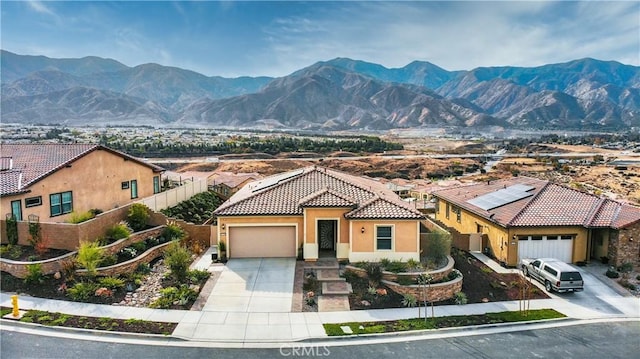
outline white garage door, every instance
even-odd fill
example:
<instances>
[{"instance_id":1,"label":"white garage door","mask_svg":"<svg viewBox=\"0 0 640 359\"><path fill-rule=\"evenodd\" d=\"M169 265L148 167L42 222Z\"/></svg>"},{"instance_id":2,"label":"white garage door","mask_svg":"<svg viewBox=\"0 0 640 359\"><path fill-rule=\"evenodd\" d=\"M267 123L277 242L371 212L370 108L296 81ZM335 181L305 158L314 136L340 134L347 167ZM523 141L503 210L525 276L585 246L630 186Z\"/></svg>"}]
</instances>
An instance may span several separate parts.
<instances>
[{"instance_id":1,"label":"white garage door","mask_svg":"<svg viewBox=\"0 0 640 359\"><path fill-rule=\"evenodd\" d=\"M296 235L295 226L233 226L229 228L229 245L227 249L229 258L273 257L294 257L297 255L296 246Z\"/></svg>"},{"instance_id":2,"label":"white garage door","mask_svg":"<svg viewBox=\"0 0 640 359\"><path fill-rule=\"evenodd\" d=\"M557 235L552 235L550 236L518 236L518 255L519 263L522 258L555 258L564 262L571 263L572 261L573 243L574 243L573 236L565 235L561 236Z\"/></svg>"}]
</instances>

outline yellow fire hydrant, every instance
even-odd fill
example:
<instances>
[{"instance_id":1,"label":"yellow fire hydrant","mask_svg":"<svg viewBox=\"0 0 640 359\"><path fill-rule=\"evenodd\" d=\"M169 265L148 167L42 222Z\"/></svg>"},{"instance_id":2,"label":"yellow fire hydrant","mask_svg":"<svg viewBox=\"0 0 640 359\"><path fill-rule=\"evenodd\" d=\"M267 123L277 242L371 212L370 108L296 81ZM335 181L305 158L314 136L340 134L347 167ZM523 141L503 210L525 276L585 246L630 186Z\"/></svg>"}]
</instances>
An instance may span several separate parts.
<instances>
[{"instance_id":1,"label":"yellow fire hydrant","mask_svg":"<svg viewBox=\"0 0 640 359\"><path fill-rule=\"evenodd\" d=\"M18 317L19 315L18 296L19 295L12 295L11 298L13 309L12 313L13 317Z\"/></svg>"}]
</instances>

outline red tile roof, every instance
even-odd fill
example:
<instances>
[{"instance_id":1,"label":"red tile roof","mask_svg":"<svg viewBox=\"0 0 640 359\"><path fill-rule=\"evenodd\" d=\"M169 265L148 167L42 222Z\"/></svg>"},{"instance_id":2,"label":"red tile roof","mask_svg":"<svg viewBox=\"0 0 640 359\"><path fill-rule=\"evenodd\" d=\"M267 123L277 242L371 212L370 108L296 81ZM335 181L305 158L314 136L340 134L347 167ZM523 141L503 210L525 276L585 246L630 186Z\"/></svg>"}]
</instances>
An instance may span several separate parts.
<instances>
[{"instance_id":1,"label":"red tile roof","mask_svg":"<svg viewBox=\"0 0 640 359\"><path fill-rule=\"evenodd\" d=\"M383 218L422 219L424 216L378 182L320 167L308 167L303 169L269 177L246 185L215 211L215 215L220 216L279 215L303 215L303 207L315 206L326 207L357 207L344 217L352 214L352 218Z\"/></svg>"},{"instance_id":2,"label":"red tile roof","mask_svg":"<svg viewBox=\"0 0 640 359\"><path fill-rule=\"evenodd\" d=\"M123 153L100 145L90 144L0 144L0 155L5 158L10 158L12 163L12 169L8 172L13 172L20 173L20 176L7 174L3 175L0 195L5 195L19 193L25 190L31 185L89 153L96 150L105 150L137 162L152 169L158 173L164 169L142 161L136 158Z\"/></svg>"},{"instance_id":3,"label":"red tile roof","mask_svg":"<svg viewBox=\"0 0 640 359\"><path fill-rule=\"evenodd\" d=\"M574 226L622 228L640 220L640 208L627 205L546 181L525 177L518 177L509 179L435 191L434 195L480 216L491 220L505 227L554 226ZM522 184L534 187L531 191L532 196L515 201L486 211L469 203L469 200L516 184Z\"/></svg>"}]
</instances>

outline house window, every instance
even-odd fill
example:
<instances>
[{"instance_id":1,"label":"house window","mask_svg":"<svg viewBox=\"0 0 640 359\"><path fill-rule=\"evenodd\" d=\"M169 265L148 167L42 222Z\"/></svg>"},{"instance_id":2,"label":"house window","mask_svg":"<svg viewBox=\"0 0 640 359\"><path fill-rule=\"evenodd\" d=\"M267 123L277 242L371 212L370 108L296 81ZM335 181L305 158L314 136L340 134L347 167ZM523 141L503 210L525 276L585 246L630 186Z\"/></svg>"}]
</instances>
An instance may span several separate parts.
<instances>
[{"instance_id":1,"label":"house window","mask_svg":"<svg viewBox=\"0 0 640 359\"><path fill-rule=\"evenodd\" d=\"M572 240L575 238L571 235L564 235L559 237L561 238L559 239L564 240Z\"/></svg>"},{"instance_id":2,"label":"house window","mask_svg":"<svg viewBox=\"0 0 640 359\"><path fill-rule=\"evenodd\" d=\"M392 226L376 226L376 250L392 250L392 236L393 230Z\"/></svg>"},{"instance_id":3,"label":"house window","mask_svg":"<svg viewBox=\"0 0 640 359\"><path fill-rule=\"evenodd\" d=\"M22 209L21 200L14 200L16 201L11 201L11 208L12 214L14 219L18 221L22 221Z\"/></svg>"},{"instance_id":4,"label":"house window","mask_svg":"<svg viewBox=\"0 0 640 359\"><path fill-rule=\"evenodd\" d=\"M435 208L435 212L438 213L439 213L439 200L436 200L435 205L434 203Z\"/></svg>"},{"instance_id":5,"label":"house window","mask_svg":"<svg viewBox=\"0 0 640 359\"><path fill-rule=\"evenodd\" d=\"M53 194L50 195L50 209L51 217L57 216L73 212L73 206L72 191Z\"/></svg>"},{"instance_id":6,"label":"house window","mask_svg":"<svg viewBox=\"0 0 640 359\"><path fill-rule=\"evenodd\" d=\"M449 219L450 211L450 204L448 203L446 203L446 211L445 213L446 219Z\"/></svg>"},{"instance_id":7,"label":"house window","mask_svg":"<svg viewBox=\"0 0 640 359\"><path fill-rule=\"evenodd\" d=\"M531 240L535 240L533 241L539 240L541 241L543 239L542 236L531 236Z\"/></svg>"},{"instance_id":8,"label":"house window","mask_svg":"<svg viewBox=\"0 0 640 359\"><path fill-rule=\"evenodd\" d=\"M124 190L129 189L130 185L129 187L129 181L125 181L121 182L121 189Z\"/></svg>"},{"instance_id":9,"label":"house window","mask_svg":"<svg viewBox=\"0 0 640 359\"><path fill-rule=\"evenodd\" d=\"M454 210L454 211L456 214L456 219L459 224L461 221L461 209L459 207L455 207Z\"/></svg>"},{"instance_id":10,"label":"house window","mask_svg":"<svg viewBox=\"0 0 640 359\"><path fill-rule=\"evenodd\" d=\"M131 198L134 199L138 197L138 191L137 184L137 180L131 180L130 182Z\"/></svg>"},{"instance_id":11,"label":"house window","mask_svg":"<svg viewBox=\"0 0 640 359\"><path fill-rule=\"evenodd\" d=\"M42 205L42 199L43 198L40 196L35 197L25 198L25 207L30 208L28 207L33 207Z\"/></svg>"},{"instance_id":12,"label":"house window","mask_svg":"<svg viewBox=\"0 0 640 359\"><path fill-rule=\"evenodd\" d=\"M154 194L160 193L160 180L159 176L154 176L153 179L153 184Z\"/></svg>"}]
</instances>

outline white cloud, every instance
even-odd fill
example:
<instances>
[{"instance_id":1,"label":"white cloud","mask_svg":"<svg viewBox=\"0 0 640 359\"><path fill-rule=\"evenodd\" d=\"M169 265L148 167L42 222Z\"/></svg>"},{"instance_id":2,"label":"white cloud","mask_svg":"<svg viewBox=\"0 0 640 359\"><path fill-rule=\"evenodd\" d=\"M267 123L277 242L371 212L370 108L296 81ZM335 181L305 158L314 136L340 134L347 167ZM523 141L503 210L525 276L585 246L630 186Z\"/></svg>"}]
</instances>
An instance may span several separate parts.
<instances>
[{"instance_id":1,"label":"white cloud","mask_svg":"<svg viewBox=\"0 0 640 359\"><path fill-rule=\"evenodd\" d=\"M27 1L27 5L33 10L39 13L44 14L55 16L57 16L51 9L42 2L40 1Z\"/></svg>"}]
</instances>

